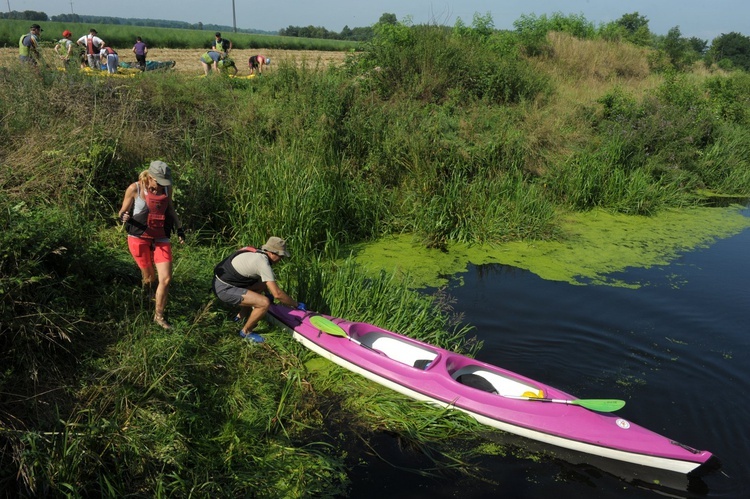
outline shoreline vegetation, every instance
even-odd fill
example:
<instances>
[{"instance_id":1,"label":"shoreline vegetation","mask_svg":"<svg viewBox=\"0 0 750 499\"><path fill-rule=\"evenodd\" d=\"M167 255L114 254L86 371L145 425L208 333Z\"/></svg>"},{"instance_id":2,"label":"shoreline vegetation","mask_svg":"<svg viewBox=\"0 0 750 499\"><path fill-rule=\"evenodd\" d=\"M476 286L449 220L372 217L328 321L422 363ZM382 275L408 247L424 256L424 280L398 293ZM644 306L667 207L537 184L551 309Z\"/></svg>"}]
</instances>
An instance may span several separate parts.
<instances>
[{"instance_id":1,"label":"shoreline vegetation","mask_svg":"<svg viewBox=\"0 0 750 499\"><path fill-rule=\"evenodd\" d=\"M386 431L414 455L417 469L440 476L448 472L483 479L475 459L488 445L478 445L478 424L461 414L428 407L379 388L320 359L266 323L261 331L269 341L253 346L240 341L230 315L208 291L213 266L233 249L278 235L288 240L293 257L277 270L283 287L314 310L374 324L470 355L482 348L467 325L451 313L451 299L442 290L425 296L408 273L366 270L350 254L354 247L393 236L410 237L412 246L448 254L456 244L493 247L538 241L577 244L563 226L571 216L597 213L643 221L671 211L707 206L709 197L750 195L750 76L742 71L726 71L700 64L676 67L659 51L570 29L586 21L576 17L554 28L525 19L513 33L493 30L489 19L480 17L470 26L375 25L376 38L338 64L280 58L261 79L201 78L173 71L144 73L132 78L92 78L81 72L20 66L15 60L0 69L0 290L0 488L18 496L183 496L346 497L350 484L347 470L365 460L369 443ZM144 296L116 214L123 190L152 159L163 159L173 168L175 204L188 231L188 244L174 247L174 276L167 313L175 329L167 333L151 323L153 304Z\"/></svg>"}]
</instances>

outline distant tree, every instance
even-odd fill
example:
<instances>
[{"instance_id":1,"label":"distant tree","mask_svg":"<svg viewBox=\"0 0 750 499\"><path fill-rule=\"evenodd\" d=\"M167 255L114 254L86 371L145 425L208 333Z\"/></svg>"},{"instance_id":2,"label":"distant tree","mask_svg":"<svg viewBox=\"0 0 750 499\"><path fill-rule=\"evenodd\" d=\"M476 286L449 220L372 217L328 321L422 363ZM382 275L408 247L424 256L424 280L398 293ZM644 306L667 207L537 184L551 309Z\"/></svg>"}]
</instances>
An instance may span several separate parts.
<instances>
[{"instance_id":1,"label":"distant tree","mask_svg":"<svg viewBox=\"0 0 750 499\"><path fill-rule=\"evenodd\" d=\"M369 26L367 27L360 27L352 28L352 34L351 40L358 41L364 41L371 40L374 36L374 31L373 27Z\"/></svg>"},{"instance_id":2,"label":"distant tree","mask_svg":"<svg viewBox=\"0 0 750 499\"><path fill-rule=\"evenodd\" d=\"M294 26L291 25L286 28L279 29L278 35L292 37L299 37L323 39L333 39L359 41L365 41L373 38L373 31L372 27L358 28L350 28L346 25L340 34L321 27L316 27L311 25L306 27Z\"/></svg>"},{"instance_id":3,"label":"distant tree","mask_svg":"<svg viewBox=\"0 0 750 499\"><path fill-rule=\"evenodd\" d=\"M652 37L648 25L649 21L645 16L641 15L637 12L626 14L616 21L615 24L621 27L625 30L625 39L637 45L648 46L652 44Z\"/></svg>"},{"instance_id":4,"label":"distant tree","mask_svg":"<svg viewBox=\"0 0 750 499\"><path fill-rule=\"evenodd\" d=\"M649 21L645 16L641 15L637 12L628 14L624 14L616 23L626 29L630 34L634 34L640 29L644 28L648 28Z\"/></svg>"},{"instance_id":5,"label":"distant tree","mask_svg":"<svg viewBox=\"0 0 750 499\"><path fill-rule=\"evenodd\" d=\"M688 51L689 47L688 41L682 37L682 35L678 25L669 30L667 34L662 41L661 48L667 56L671 65L676 69L683 69L688 63L692 62Z\"/></svg>"},{"instance_id":6,"label":"distant tree","mask_svg":"<svg viewBox=\"0 0 750 499\"><path fill-rule=\"evenodd\" d=\"M392 13L383 13L380 18L378 22L380 24L385 24L396 25L398 22L396 15Z\"/></svg>"},{"instance_id":7,"label":"distant tree","mask_svg":"<svg viewBox=\"0 0 750 499\"><path fill-rule=\"evenodd\" d=\"M695 52L700 55L704 55L707 50L709 45L707 40L705 40L695 37L690 37L687 41L691 49Z\"/></svg>"},{"instance_id":8,"label":"distant tree","mask_svg":"<svg viewBox=\"0 0 750 499\"><path fill-rule=\"evenodd\" d=\"M25 10L21 12L17 11L12 11L2 14L1 17L5 19L25 20L38 21L48 21L49 19L46 13L38 11Z\"/></svg>"},{"instance_id":9,"label":"distant tree","mask_svg":"<svg viewBox=\"0 0 750 499\"><path fill-rule=\"evenodd\" d=\"M84 22L78 14L63 14L55 16L51 16L50 20L55 22L72 23L80 23Z\"/></svg>"},{"instance_id":10,"label":"distant tree","mask_svg":"<svg viewBox=\"0 0 750 499\"><path fill-rule=\"evenodd\" d=\"M299 27L293 26L291 25L286 28L283 28L279 30L279 35L281 36L296 37L300 36L299 33Z\"/></svg>"},{"instance_id":11,"label":"distant tree","mask_svg":"<svg viewBox=\"0 0 750 499\"><path fill-rule=\"evenodd\" d=\"M734 31L730 33L721 35L713 40L711 47L708 54L710 60L722 67L737 67L750 72L750 38Z\"/></svg>"}]
</instances>

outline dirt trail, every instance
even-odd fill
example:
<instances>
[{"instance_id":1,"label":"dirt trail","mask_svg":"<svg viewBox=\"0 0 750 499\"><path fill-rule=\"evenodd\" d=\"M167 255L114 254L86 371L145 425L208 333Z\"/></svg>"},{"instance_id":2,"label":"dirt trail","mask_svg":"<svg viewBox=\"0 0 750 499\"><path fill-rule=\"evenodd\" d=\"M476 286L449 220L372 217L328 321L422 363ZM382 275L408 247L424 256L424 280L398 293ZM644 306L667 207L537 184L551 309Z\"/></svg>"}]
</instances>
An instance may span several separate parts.
<instances>
[{"instance_id":1,"label":"dirt trail","mask_svg":"<svg viewBox=\"0 0 750 499\"><path fill-rule=\"evenodd\" d=\"M275 65L282 61L292 61L297 64L305 63L313 67L319 66L323 68L332 64L338 65L343 63L348 53L340 52L301 50L255 49L233 50L230 54L235 61L239 71L238 75L249 75L248 60L250 56L261 54L271 58L272 63L267 68L269 72L273 71ZM173 70L182 73L201 75L203 71L199 59L206 50L198 49L163 49L156 48L149 50L148 60L165 61L172 60L177 62ZM0 48L0 67L7 67L18 63L18 48ZM118 50L121 61L135 63L135 57L130 48ZM49 62L56 60L53 48L43 48L43 58Z\"/></svg>"}]
</instances>

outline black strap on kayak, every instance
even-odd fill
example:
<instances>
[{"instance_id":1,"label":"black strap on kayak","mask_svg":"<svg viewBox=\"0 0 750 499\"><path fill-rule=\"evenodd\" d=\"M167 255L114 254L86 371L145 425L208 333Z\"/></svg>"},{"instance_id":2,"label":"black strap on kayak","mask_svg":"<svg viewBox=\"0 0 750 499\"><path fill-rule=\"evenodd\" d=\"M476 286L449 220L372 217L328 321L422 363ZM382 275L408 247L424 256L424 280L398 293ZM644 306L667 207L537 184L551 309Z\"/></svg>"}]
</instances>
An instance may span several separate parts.
<instances>
[{"instance_id":1,"label":"black strap on kayak","mask_svg":"<svg viewBox=\"0 0 750 499\"><path fill-rule=\"evenodd\" d=\"M484 377L474 374L468 373L458 376L456 379L458 382L467 386L491 393L496 394L498 393L494 386L486 379Z\"/></svg>"}]
</instances>

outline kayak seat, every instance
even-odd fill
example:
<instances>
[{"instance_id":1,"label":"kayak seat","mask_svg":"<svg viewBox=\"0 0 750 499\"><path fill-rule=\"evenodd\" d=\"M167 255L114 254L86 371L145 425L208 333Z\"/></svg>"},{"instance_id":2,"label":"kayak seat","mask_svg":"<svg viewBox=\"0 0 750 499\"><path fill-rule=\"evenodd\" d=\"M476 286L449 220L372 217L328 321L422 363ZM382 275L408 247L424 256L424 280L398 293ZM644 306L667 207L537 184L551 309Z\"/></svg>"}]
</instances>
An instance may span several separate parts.
<instances>
[{"instance_id":1,"label":"kayak seat","mask_svg":"<svg viewBox=\"0 0 750 499\"><path fill-rule=\"evenodd\" d=\"M349 333L351 337L356 339L365 346L378 351L383 355L393 360L409 366L415 366L416 361L426 359L426 362L434 361L438 356L436 352L422 345L417 344L407 339L393 335L383 331L369 330L355 326L350 329Z\"/></svg>"},{"instance_id":2,"label":"kayak seat","mask_svg":"<svg viewBox=\"0 0 750 499\"><path fill-rule=\"evenodd\" d=\"M467 386L484 391L489 393L498 394L498 393L494 386L488 380L481 376L476 374L467 373L459 375L456 379L456 381Z\"/></svg>"},{"instance_id":3,"label":"kayak seat","mask_svg":"<svg viewBox=\"0 0 750 499\"><path fill-rule=\"evenodd\" d=\"M478 389L490 392L495 392L505 395L520 395L528 391L536 393L540 391L538 387L529 383L524 380L503 372L491 370L486 367L475 365L455 365L449 357L446 362L447 369L452 378L461 383Z\"/></svg>"}]
</instances>

